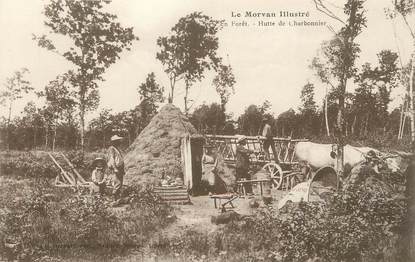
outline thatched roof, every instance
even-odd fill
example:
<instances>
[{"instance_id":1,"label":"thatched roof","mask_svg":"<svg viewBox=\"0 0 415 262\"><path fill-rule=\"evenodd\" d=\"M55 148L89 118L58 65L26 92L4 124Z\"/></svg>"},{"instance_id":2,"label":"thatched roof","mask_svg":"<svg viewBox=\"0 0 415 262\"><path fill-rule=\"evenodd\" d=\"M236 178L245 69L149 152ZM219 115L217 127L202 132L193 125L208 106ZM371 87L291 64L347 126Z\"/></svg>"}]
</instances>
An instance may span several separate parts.
<instances>
[{"instance_id":1,"label":"thatched roof","mask_svg":"<svg viewBox=\"0 0 415 262\"><path fill-rule=\"evenodd\" d=\"M126 171L125 184L142 183L151 183L158 182L163 176L168 175L172 177L182 176L181 157L181 149L180 144L182 138L188 135L195 135L197 132L186 116L181 113L180 109L171 104L167 104L161 108L158 114L156 114L147 126L130 146L125 157Z\"/></svg>"}]
</instances>

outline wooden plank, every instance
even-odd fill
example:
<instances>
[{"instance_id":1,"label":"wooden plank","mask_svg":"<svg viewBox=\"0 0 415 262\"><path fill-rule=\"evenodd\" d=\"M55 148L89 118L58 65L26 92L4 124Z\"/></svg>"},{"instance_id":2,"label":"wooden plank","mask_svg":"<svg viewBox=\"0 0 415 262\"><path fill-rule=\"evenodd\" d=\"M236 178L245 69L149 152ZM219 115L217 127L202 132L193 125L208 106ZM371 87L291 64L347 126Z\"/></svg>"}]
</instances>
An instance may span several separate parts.
<instances>
[{"instance_id":1,"label":"wooden plank","mask_svg":"<svg viewBox=\"0 0 415 262\"><path fill-rule=\"evenodd\" d=\"M189 195L187 194L157 194L159 197L164 198L169 198L184 197L189 197Z\"/></svg>"},{"instance_id":2,"label":"wooden plank","mask_svg":"<svg viewBox=\"0 0 415 262\"><path fill-rule=\"evenodd\" d=\"M234 140L235 142L235 144L237 139L235 136L225 135L208 135L210 134L204 136L208 137L207 138L215 140ZM299 142L303 142L310 141L307 139L294 139L287 137L286 138L280 137L274 137L273 140L277 142L280 141L286 141ZM244 137L248 140L258 140L258 136L246 136ZM261 140L265 140L266 138L262 136L259 136L260 141Z\"/></svg>"},{"instance_id":3,"label":"wooden plank","mask_svg":"<svg viewBox=\"0 0 415 262\"><path fill-rule=\"evenodd\" d=\"M179 190L177 189L188 190L185 187L181 186L168 186L164 187L160 186L156 186L152 188L154 189L152 190Z\"/></svg>"},{"instance_id":4,"label":"wooden plank","mask_svg":"<svg viewBox=\"0 0 415 262\"><path fill-rule=\"evenodd\" d=\"M211 195L210 198L223 199L230 199L234 197L236 195Z\"/></svg>"},{"instance_id":5,"label":"wooden plank","mask_svg":"<svg viewBox=\"0 0 415 262\"><path fill-rule=\"evenodd\" d=\"M48 154L49 156L55 164L56 165L58 166L61 171L61 172L67 180L70 183L74 185L75 185L75 181L72 179L70 177L66 172L59 164L55 159L49 152Z\"/></svg>"},{"instance_id":6,"label":"wooden plank","mask_svg":"<svg viewBox=\"0 0 415 262\"><path fill-rule=\"evenodd\" d=\"M73 187L73 185L67 184L59 184L54 186L61 187Z\"/></svg>"},{"instance_id":7,"label":"wooden plank","mask_svg":"<svg viewBox=\"0 0 415 262\"><path fill-rule=\"evenodd\" d=\"M287 145L285 155L283 161L287 161L289 153L291 142L290 140Z\"/></svg>"},{"instance_id":8,"label":"wooden plank","mask_svg":"<svg viewBox=\"0 0 415 262\"><path fill-rule=\"evenodd\" d=\"M238 181L235 183L239 184L243 184L256 183L271 182L271 180L249 180L245 181Z\"/></svg>"},{"instance_id":9,"label":"wooden plank","mask_svg":"<svg viewBox=\"0 0 415 262\"><path fill-rule=\"evenodd\" d=\"M188 195L184 196L164 196L166 197L158 196L163 200L177 200L190 199Z\"/></svg>"},{"instance_id":10,"label":"wooden plank","mask_svg":"<svg viewBox=\"0 0 415 262\"><path fill-rule=\"evenodd\" d=\"M165 194L169 195L167 194L176 195L188 195L188 192L186 191L154 191L154 193L159 194Z\"/></svg>"},{"instance_id":11,"label":"wooden plank","mask_svg":"<svg viewBox=\"0 0 415 262\"><path fill-rule=\"evenodd\" d=\"M183 205L191 203L191 201L189 200L177 200L175 201L164 201L162 202L167 203L171 205Z\"/></svg>"},{"instance_id":12,"label":"wooden plank","mask_svg":"<svg viewBox=\"0 0 415 262\"><path fill-rule=\"evenodd\" d=\"M79 181L81 181L81 183L85 183L86 182L84 178L80 175L73 165L65 155L61 152L61 154L64 159L68 164L71 168L72 170L76 175Z\"/></svg>"},{"instance_id":13,"label":"wooden plank","mask_svg":"<svg viewBox=\"0 0 415 262\"><path fill-rule=\"evenodd\" d=\"M161 199L160 203L161 202L170 204L175 203L180 203L184 204L185 203L189 203L191 202L189 198L185 198L187 199Z\"/></svg>"},{"instance_id":14,"label":"wooden plank","mask_svg":"<svg viewBox=\"0 0 415 262\"><path fill-rule=\"evenodd\" d=\"M164 189L156 188L152 190L155 191L161 191L159 192L164 191L168 192L171 191L180 191L187 192L187 189L183 188L174 188L172 189L168 188Z\"/></svg>"}]
</instances>

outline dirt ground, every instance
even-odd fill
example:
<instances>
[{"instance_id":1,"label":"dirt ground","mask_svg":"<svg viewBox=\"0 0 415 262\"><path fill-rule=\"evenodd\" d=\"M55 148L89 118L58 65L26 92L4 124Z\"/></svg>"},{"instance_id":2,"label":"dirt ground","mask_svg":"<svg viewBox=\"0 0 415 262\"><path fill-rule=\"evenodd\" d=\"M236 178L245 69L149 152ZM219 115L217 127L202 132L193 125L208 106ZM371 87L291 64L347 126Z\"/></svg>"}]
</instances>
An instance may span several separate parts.
<instances>
[{"instance_id":1,"label":"dirt ground","mask_svg":"<svg viewBox=\"0 0 415 262\"><path fill-rule=\"evenodd\" d=\"M176 217L176 221L166 228L160 231L158 234L168 238L176 237L187 230L192 230L198 232L213 232L223 225L216 225L211 222L211 217L216 216L221 213L220 209L215 209L213 200L208 196L199 196L195 197L191 197L191 204L185 205L178 205L174 206L174 210ZM111 260L116 262L143 261L159 262L176 261L188 261L187 258L172 254L171 256L159 256L148 250L133 252L127 256L120 258L121 257ZM255 198L260 204L260 208L264 206L260 196L256 195L255 196L243 198L238 198L233 201L235 208L230 209L242 215L251 215L258 209L254 209L249 206L249 202ZM278 201L288 192L274 189L272 191L273 201L272 206L277 209Z\"/></svg>"},{"instance_id":2,"label":"dirt ground","mask_svg":"<svg viewBox=\"0 0 415 262\"><path fill-rule=\"evenodd\" d=\"M174 207L176 217L176 221L160 233L167 237L177 236L180 232L184 232L187 229L191 229L197 232L210 232L216 230L220 225L211 224L211 217L216 216L221 213L220 209L214 207L214 200L209 197L211 196L198 196L196 197L191 197L191 204L187 205L178 205ZM234 208L227 208L227 210L232 210L241 215L251 215L257 210L249 207L249 202L254 199L257 200L261 207L263 204L260 196L257 195L243 198L238 198L233 201ZM272 193L273 199L272 206L276 208L279 200L288 192L278 190L273 190Z\"/></svg>"},{"instance_id":3,"label":"dirt ground","mask_svg":"<svg viewBox=\"0 0 415 262\"><path fill-rule=\"evenodd\" d=\"M154 238L161 236L167 238L173 238L178 236L184 232L190 230L202 233L209 233L219 229L222 225L213 224L211 221L212 216L216 216L221 213L220 209L214 207L214 201L208 196L198 196L196 197L191 197L191 204L185 205L177 205L173 206L176 219L173 223L156 234ZM161 257L154 254L152 250L146 249L143 251L132 251L129 255L112 259L111 261L183 261L184 258L171 253L171 257ZM0 176L0 183L3 188L8 188L11 184L13 189L18 191L17 198L22 197L32 186L29 179L16 180L16 179ZM249 202L255 198L260 205L259 209L263 204L260 196L256 195L250 197L242 198L238 198L233 201L235 208L231 209L239 214L244 215L251 215L258 209L249 208ZM287 192L278 190L272 190L273 201L272 204L276 209L278 202ZM123 212L123 207L114 208L119 212ZM79 259L76 261L89 261ZM152 239L148 240L151 244ZM4 197L9 196L6 193Z\"/></svg>"}]
</instances>

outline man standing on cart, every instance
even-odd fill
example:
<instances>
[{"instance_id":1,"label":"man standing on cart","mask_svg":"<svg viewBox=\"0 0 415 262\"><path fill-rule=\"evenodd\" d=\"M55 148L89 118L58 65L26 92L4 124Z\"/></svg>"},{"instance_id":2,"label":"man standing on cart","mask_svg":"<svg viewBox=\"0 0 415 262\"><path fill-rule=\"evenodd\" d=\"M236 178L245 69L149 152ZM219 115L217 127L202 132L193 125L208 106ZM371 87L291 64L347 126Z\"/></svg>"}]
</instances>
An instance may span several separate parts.
<instances>
[{"instance_id":1,"label":"man standing on cart","mask_svg":"<svg viewBox=\"0 0 415 262\"><path fill-rule=\"evenodd\" d=\"M270 117L264 117L263 119L263 123L262 136L266 138L263 142L263 148L265 155L266 160L271 161L271 158L269 152L269 148L271 147L273 153L274 159L274 160L277 164L279 163L277 151L276 150L272 132Z\"/></svg>"},{"instance_id":2,"label":"man standing on cart","mask_svg":"<svg viewBox=\"0 0 415 262\"><path fill-rule=\"evenodd\" d=\"M247 143L246 141L246 137L244 136L240 136L237 141L236 152L236 177L238 181L243 180L249 180L251 179L249 173L249 155L254 152L245 147ZM245 192L248 193L252 193L252 186L248 183L244 183Z\"/></svg>"}]
</instances>

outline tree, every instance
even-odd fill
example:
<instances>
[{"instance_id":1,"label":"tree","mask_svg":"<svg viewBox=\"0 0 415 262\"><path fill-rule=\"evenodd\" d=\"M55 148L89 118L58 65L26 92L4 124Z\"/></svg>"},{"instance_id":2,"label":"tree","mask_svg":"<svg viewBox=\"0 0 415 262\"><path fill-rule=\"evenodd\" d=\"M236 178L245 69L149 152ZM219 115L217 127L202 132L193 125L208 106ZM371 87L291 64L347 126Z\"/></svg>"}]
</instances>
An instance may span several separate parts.
<instances>
[{"instance_id":1,"label":"tree","mask_svg":"<svg viewBox=\"0 0 415 262\"><path fill-rule=\"evenodd\" d=\"M259 106L255 105L251 105L247 107L242 115L238 119L238 128L241 133L246 135L255 136L261 132L262 120L265 117L271 117L272 120L273 118L269 111L271 105L269 101L265 101L262 105Z\"/></svg>"},{"instance_id":2,"label":"tree","mask_svg":"<svg viewBox=\"0 0 415 262\"><path fill-rule=\"evenodd\" d=\"M220 97L222 110L225 112L225 107L229 99L230 95L234 93L234 86L236 82L232 71L232 67L229 65L221 65L220 64L219 69L217 74L213 80L213 85L215 86L216 90Z\"/></svg>"},{"instance_id":3,"label":"tree","mask_svg":"<svg viewBox=\"0 0 415 262\"><path fill-rule=\"evenodd\" d=\"M161 62L165 68L165 72L169 75L170 83L170 92L168 100L170 104L173 102L175 83L183 79L185 83L185 94L184 98L185 112L188 113L188 93L190 88L194 82L199 81L204 77L204 71L213 68L217 68L221 61L217 54L217 50L219 46L217 33L222 27L222 21L216 20L199 12L194 12L180 19L176 25L171 29L172 35L157 38L157 44L161 49L155 57Z\"/></svg>"},{"instance_id":4,"label":"tree","mask_svg":"<svg viewBox=\"0 0 415 262\"><path fill-rule=\"evenodd\" d=\"M346 20L335 15L328 7L324 0L314 0L317 9L320 11L342 23L342 28L337 32L334 38L327 47L324 53L330 64L330 74L337 79L338 84L337 88L338 94L338 106L337 123L335 133L338 145L337 154L337 170L340 176L343 174L344 166L344 140L346 128L345 121L345 100L346 96L347 82L355 73L355 61L360 51L359 45L355 41L356 37L361 33L366 24L365 12L363 6L364 0L346 0L343 11L346 16Z\"/></svg>"},{"instance_id":5,"label":"tree","mask_svg":"<svg viewBox=\"0 0 415 262\"><path fill-rule=\"evenodd\" d=\"M91 120L89 127L90 130L98 131L100 135L94 135L97 137L101 138L101 147L104 148L106 147L107 137L108 139L111 135L112 129L112 120L111 109L102 109L97 117Z\"/></svg>"},{"instance_id":6,"label":"tree","mask_svg":"<svg viewBox=\"0 0 415 262\"><path fill-rule=\"evenodd\" d=\"M108 67L115 62L119 58L119 54L125 49L130 50L133 40L139 40L134 34L132 27L126 28L122 27L116 20L117 16L104 11L105 5L110 3L110 0L91 1L73 0L51 0L51 2L45 6L44 12L45 18L45 24L51 31L50 37L53 35L62 35L72 40L72 44L65 50L61 51L56 48L53 41L46 36L33 36L40 47L50 50L62 56L76 66L72 79L73 85L77 87L77 94L76 99L79 112L81 139L81 147L84 148L85 114L89 111L97 108L99 102L98 83L96 82L104 80L102 76Z\"/></svg>"},{"instance_id":7,"label":"tree","mask_svg":"<svg viewBox=\"0 0 415 262\"><path fill-rule=\"evenodd\" d=\"M355 90L353 97L353 110L352 108L353 116L352 133L360 135L362 134L367 135L372 125L377 122L376 119L377 114L376 109L376 100L375 87L371 81L367 77L367 71L370 70L370 64L365 64L363 67L363 71L357 81L359 86Z\"/></svg>"},{"instance_id":8,"label":"tree","mask_svg":"<svg viewBox=\"0 0 415 262\"><path fill-rule=\"evenodd\" d=\"M302 104L301 108L300 106L300 111L304 112L308 112L315 113L317 110L316 101L315 103L314 96L314 90L315 88L313 84L309 83L305 84L307 85L304 85L301 91L301 96L300 96Z\"/></svg>"},{"instance_id":9,"label":"tree","mask_svg":"<svg viewBox=\"0 0 415 262\"><path fill-rule=\"evenodd\" d=\"M146 81L139 86L138 90L140 97L141 101L139 106L140 110L141 120L141 130L149 123L151 119L157 112L158 108L158 104L164 102L164 95L163 97L164 88L157 83L155 79L155 74L152 72L147 75Z\"/></svg>"},{"instance_id":10,"label":"tree","mask_svg":"<svg viewBox=\"0 0 415 262\"><path fill-rule=\"evenodd\" d=\"M280 133L282 137L291 137L299 134L294 133L299 130L298 125L298 116L295 112L294 109L290 108L290 109L278 115L277 120L278 133Z\"/></svg>"},{"instance_id":11,"label":"tree","mask_svg":"<svg viewBox=\"0 0 415 262\"><path fill-rule=\"evenodd\" d=\"M352 111L354 116L352 132L359 131L356 133L367 135L368 131L380 128L385 133L389 115L388 110L388 106L391 99L391 91L398 85L398 75L399 71L397 65L397 54L388 50L383 50L378 55L379 66L374 67L368 63L364 64L362 68L355 78L355 81L358 85L355 91L353 102L353 107ZM361 128L357 128L358 124Z\"/></svg>"},{"instance_id":12,"label":"tree","mask_svg":"<svg viewBox=\"0 0 415 262\"><path fill-rule=\"evenodd\" d=\"M211 103L213 104L207 105L203 104L196 108L192 114L190 118L191 123L197 128L199 132L203 133L218 134L222 134L223 131L226 125L226 117L225 113L222 109L221 105L215 103Z\"/></svg>"},{"instance_id":13,"label":"tree","mask_svg":"<svg viewBox=\"0 0 415 262\"><path fill-rule=\"evenodd\" d=\"M55 80L50 81L43 91L37 94L41 97L45 97L46 101L46 105L45 110L49 112L50 116L50 120L53 130L52 151L54 151L56 143L57 131L60 122L66 122L67 126L71 126L71 122L73 122L73 115L75 110L76 102L76 90L73 88L71 80L73 76L71 70L70 72L57 76Z\"/></svg>"},{"instance_id":14,"label":"tree","mask_svg":"<svg viewBox=\"0 0 415 262\"><path fill-rule=\"evenodd\" d=\"M23 110L22 115L19 122L20 122L20 132L24 133L24 135L20 137L19 141L23 141L23 144L29 148L35 148L37 145L39 135L40 137L39 130L43 125L42 117L39 112L39 110L33 102L28 102Z\"/></svg>"},{"instance_id":15,"label":"tree","mask_svg":"<svg viewBox=\"0 0 415 262\"><path fill-rule=\"evenodd\" d=\"M409 109L411 116L411 138L412 142L415 142L415 105L414 107L415 99L415 87L414 89L415 83L415 27L414 23L409 23L409 17L415 14L415 0L394 0L394 12L389 12L389 16L394 19L398 13L406 25L412 39L413 48L412 53L410 65L409 82L409 91L408 89L409 97Z\"/></svg>"},{"instance_id":16,"label":"tree","mask_svg":"<svg viewBox=\"0 0 415 262\"><path fill-rule=\"evenodd\" d=\"M5 90L0 93L0 99L4 103L8 103L8 108L7 131L7 139L6 137L7 144L7 148L9 151L10 147L9 137L10 135L10 124L13 106L16 101L22 98L24 94L27 94L34 89L33 88L30 83L30 82L25 79L25 74L29 72L27 68L23 68L14 72L12 77L7 78L4 86Z\"/></svg>"},{"instance_id":17,"label":"tree","mask_svg":"<svg viewBox=\"0 0 415 262\"><path fill-rule=\"evenodd\" d=\"M314 90L315 88L313 84L309 83L303 86L300 97L302 102L300 109L300 113L301 113L300 117L302 120L302 127L303 133L302 131L303 136L305 135L318 134L319 129L318 125L317 112L317 107L316 103L314 99Z\"/></svg>"},{"instance_id":18,"label":"tree","mask_svg":"<svg viewBox=\"0 0 415 262\"><path fill-rule=\"evenodd\" d=\"M332 42L331 41L323 42L321 49L319 51L317 56L313 58L310 68L314 70L317 76L322 83L326 85L325 92L324 105L323 109L324 113L325 124L327 136L330 136L330 129L329 112L328 114L329 108L328 109L329 101L329 96L332 91L336 89L337 82L335 77L331 73L331 69L329 61L329 57L326 55L327 50L329 49Z\"/></svg>"}]
</instances>

